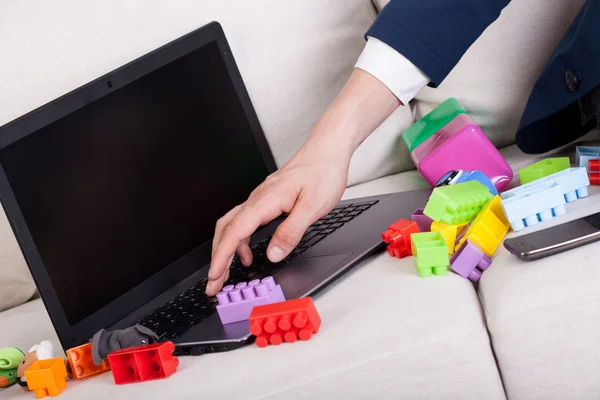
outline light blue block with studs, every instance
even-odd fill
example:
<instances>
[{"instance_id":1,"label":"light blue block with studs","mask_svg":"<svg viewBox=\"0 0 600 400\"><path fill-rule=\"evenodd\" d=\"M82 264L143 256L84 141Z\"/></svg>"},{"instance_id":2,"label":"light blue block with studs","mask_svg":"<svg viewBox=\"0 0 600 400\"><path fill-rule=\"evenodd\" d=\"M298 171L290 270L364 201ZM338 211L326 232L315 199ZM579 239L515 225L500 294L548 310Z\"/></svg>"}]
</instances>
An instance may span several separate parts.
<instances>
[{"instance_id":1,"label":"light blue block with studs","mask_svg":"<svg viewBox=\"0 0 600 400\"><path fill-rule=\"evenodd\" d=\"M565 199L563 191L559 185L553 182L547 182L523 189L499 202L510 224L513 231L519 231L525 228L561 215L566 214Z\"/></svg>"},{"instance_id":2,"label":"light blue block with studs","mask_svg":"<svg viewBox=\"0 0 600 400\"><path fill-rule=\"evenodd\" d=\"M549 183L553 183L560 186L565 199L568 202L573 202L579 198L588 197L588 187L590 184L586 168L575 167L563 170L548 176L520 186L505 192L501 193L501 198L506 199L533 188L539 185L546 185Z\"/></svg>"},{"instance_id":3,"label":"light blue block with studs","mask_svg":"<svg viewBox=\"0 0 600 400\"><path fill-rule=\"evenodd\" d=\"M588 168L588 164L589 160L596 159L600 159L600 146L576 146L576 165L580 167Z\"/></svg>"}]
</instances>

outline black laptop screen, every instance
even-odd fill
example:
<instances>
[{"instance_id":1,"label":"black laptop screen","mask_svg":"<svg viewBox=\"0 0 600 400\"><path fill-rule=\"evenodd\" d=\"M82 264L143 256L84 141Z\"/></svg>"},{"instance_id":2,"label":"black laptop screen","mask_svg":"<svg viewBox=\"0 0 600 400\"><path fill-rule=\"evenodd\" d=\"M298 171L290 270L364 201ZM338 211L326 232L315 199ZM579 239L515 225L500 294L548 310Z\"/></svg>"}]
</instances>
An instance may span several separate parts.
<instances>
[{"instance_id":1,"label":"black laptop screen","mask_svg":"<svg viewBox=\"0 0 600 400\"><path fill-rule=\"evenodd\" d=\"M234 206L244 201L252 190L267 177L268 172L217 45L213 42L113 92L1 150L0 160L29 229L70 324L74 325L193 250L211 239L217 219Z\"/></svg>"}]
</instances>

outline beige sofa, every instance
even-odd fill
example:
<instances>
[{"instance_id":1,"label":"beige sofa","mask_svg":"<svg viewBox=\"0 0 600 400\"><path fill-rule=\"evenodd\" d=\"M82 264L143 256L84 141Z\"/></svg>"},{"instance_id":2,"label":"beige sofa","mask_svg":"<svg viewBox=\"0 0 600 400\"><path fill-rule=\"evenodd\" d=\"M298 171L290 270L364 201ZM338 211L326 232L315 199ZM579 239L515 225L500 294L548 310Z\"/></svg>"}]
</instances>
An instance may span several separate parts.
<instances>
[{"instance_id":1,"label":"beige sofa","mask_svg":"<svg viewBox=\"0 0 600 400\"><path fill-rule=\"evenodd\" d=\"M500 249L477 287L452 272L444 277L418 278L411 258L396 260L384 253L373 256L315 298L323 320L322 330L311 341L262 349L252 346L226 353L182 358L178 372L166 380L119 386L113 384L110 373L84 381L71 381L61 399L295 399L362 398L367 399L592 399L600 397L600 270L596 267L600 249L599 243L527 264ZM222 0L136 1L130 0L30 2L5 0L0 5L0 55L0 125L211 20L221 21L277 161L280 165L300 146L313 123L344 84L364 44L363 35L384 1L354 0ZM524 155L513 145L514 133L530 89L548 56L584 0L515 0L479 39L439 89L425 88L409 106L401 108L364 143L353 158L346 198L426 187L426 183L414 169L399 134L416 119L448 97L458 97L516 170L540 158ZM40 299L12 307L31 298L35 290L4 215L0 220L0 309L11 308L0 313L0 346L15 345L25 349L46 338L59 343ZM524 233L600 211L600 190L593 186L590 197L568 205L568 214ZM34 395L15 387L0 391L0 398L31 399ZM600 135L596 131L582 140L599 141ZM573 145L560 151L572 155Z\"/></svg>"}]
</instances>

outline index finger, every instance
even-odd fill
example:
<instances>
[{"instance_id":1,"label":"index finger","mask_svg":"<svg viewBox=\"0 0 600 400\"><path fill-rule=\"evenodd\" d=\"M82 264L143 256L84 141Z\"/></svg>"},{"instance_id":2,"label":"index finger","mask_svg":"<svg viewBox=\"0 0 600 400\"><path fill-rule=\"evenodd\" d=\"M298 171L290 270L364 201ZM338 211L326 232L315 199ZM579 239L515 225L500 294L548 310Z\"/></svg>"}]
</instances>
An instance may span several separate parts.
<instances>
[{"instance_id":1,"label":"index finger","mask_svg":"<svg viewBox=\"0 0 600 400\"><path fill-rule=\"evenodd\" d=\"M220 278L226 270L228 261L235 252L241 242L248 238L261 226L271 221L279 216L283 211L280 203L275 196L275 201L263 202L259 202L253 205L246 205L238 212L224 231L212 257L208 280L214 281ZM209 287L206 289L211 289L209 281Z\"/></svg>"}]
</instances>

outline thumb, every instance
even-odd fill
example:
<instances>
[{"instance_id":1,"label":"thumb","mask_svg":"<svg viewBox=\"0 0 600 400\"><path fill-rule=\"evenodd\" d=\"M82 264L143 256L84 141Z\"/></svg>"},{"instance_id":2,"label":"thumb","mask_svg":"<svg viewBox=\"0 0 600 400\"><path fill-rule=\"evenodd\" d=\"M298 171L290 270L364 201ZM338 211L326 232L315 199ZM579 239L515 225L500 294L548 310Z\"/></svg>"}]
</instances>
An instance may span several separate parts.
<instances>
[{"instance_id":1,"label":"thumb","mask_svg":"<svg viewBox=\"0 0 600 400\"><path fill-rule=\"evenodd\" d=\"M298 244L302 238L307 228L318 219L316 214L318 210L309 206L307 203L299 199L287 218L282 222L276 230L269 244L267 252L267 256L271 262L275 263L284 259Z\"/></svg>"}]
</instances>

